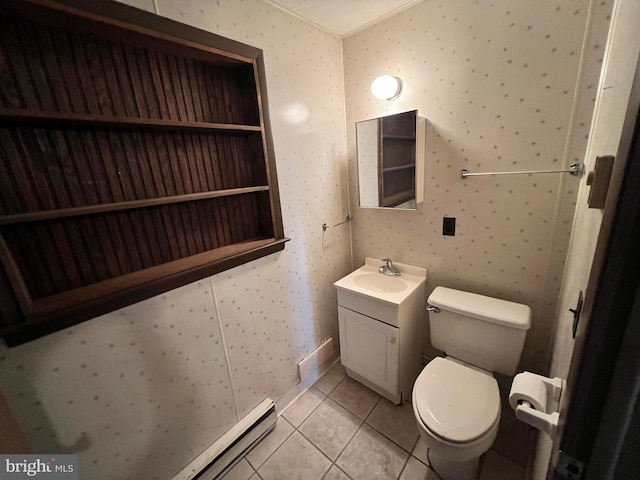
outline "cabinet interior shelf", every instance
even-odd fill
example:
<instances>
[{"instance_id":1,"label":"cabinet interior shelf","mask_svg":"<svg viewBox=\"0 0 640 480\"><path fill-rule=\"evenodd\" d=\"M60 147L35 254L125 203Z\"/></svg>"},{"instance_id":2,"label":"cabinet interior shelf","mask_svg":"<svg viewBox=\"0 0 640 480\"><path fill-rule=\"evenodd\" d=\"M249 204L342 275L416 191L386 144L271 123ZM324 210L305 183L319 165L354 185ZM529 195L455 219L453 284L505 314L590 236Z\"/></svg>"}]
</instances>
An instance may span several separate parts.
<instances>
[{"instance_id":1,"label":"cabinet interior shelf","mask_svg":"<svg viewBox=\"0 0 640 480\"><path fill-rule=\"evenodd\" d=\"M389 134L385 133L382 137L383 139L396 140L406 140L415 141L416 138L415 135L407 135L393 134Z\"/></svg>"},{"instance_id":2,"label":"cabinet interior shelf","mask_svg":"<svg viewBox=\"0 0 640 480\"><path fill-rule=\"evenodd\" d=\"M408 169L412 169L415 168L415 164L411 163L412 164L409 164L397 166L383 168L383 173L387 173L397 171Z\"/></svg>"},{"instance_id":3,"label":"cabinet interior shelf","mask_svg":"<svg viewBox=\"0 0 640 480\"><path fill-rule=\"evenodd\" d=\"M235 133L250 132L262 132L262 126L220 123L192 122L169 120L113 116L92 114L84 114L49 111L38 111L8 108L0 108L0 123L10 123L13 127L22 126L45 126L81 128L134 128L176 131L213 132L231 132Z\"/></svg>"},{"instance_id":4,"label":"cabinet interior shelf","mask_svg":"<svg viewBox=\"0 0 640 480\"><path fill-rule=\"evenodd\" d=\"M394 206L405 202L406 201L413 199L415 195L415 191L412 189L403 191L390 195L384 197L384 206Z\"/></svg>"},{"instance_id":5,"label":"cabinet interior shelf","mask_svg":"<svg viewBox=\"0 0 640 480\"><path fill-rule=\"evenodd\" d=\"M163 205L201 200L220 197L239 195L256 192L269 191L269 185L247 187L212 191L155 198L85 206L61 209L31 212L18 214L0 216L0 226L10 225L74 217L110 212L135 209Z\"/></svg>"}]
</instances>

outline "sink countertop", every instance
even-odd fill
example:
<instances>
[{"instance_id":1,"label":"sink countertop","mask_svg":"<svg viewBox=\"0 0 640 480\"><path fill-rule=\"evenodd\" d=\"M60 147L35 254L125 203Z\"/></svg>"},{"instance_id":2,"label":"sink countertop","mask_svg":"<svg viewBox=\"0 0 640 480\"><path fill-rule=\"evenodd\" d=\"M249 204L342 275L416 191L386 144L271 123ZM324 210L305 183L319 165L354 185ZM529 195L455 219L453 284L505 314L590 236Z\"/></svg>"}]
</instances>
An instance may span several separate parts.
<instances>
[{"instance_id":1,"label":"sink countertop","mask_svg":"<svg viewBox=\"0 0 640 480\"><path fill-rule=\"evenodd\" d=\"M335 282L334 286L339 289L343 289L360 295L373 298L390 304L399 305L417 288L425 285L428 271L424 268L393 262L393 266L402 273L400 277L388 277L391 278L398 278L407 284L407 288L399 292L385 292L377 291L360 286L353 280L359 275L375 273L377 275L384 275L378 272L378 268L385 263L380 259L366 256L365 265L357 269L341 279Z\"/></svg>"}]
</instances>

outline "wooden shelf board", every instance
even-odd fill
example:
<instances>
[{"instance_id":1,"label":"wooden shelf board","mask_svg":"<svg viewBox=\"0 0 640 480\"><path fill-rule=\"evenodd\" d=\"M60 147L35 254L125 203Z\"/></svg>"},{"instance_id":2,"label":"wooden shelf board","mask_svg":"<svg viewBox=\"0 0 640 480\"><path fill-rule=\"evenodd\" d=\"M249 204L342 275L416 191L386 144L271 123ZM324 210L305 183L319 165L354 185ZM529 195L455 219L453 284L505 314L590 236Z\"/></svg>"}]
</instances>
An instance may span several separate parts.
<instances>
[{"instance_id":1,"label":"wooden shelf board","mask_svg":"<svg viewBox=\"0 0 640 480\"><path fill-rule=\"evenodd\" d=\"M0 330L0 334L10 347L21 344L78 323L136 302L234 267L246 263L247 259L256 259L283 250L288 238L262 238L228 246L134 273L42 299L34 300L32 309L26 314L26 322L7 326ZM157 269L166 268L168 277L158 278ZM113 293L104 297L104 287Z\"/></svg>"},{"instance_id":2,"label":"wooden shelf board","mask_svg":"<svg viewBox=\"0 0 640 480\"><path fill-rule=\"evenodd\" d=\"M223 261L252 251L256 251L275 244L282 244L289 239L264 238L247 241L226 246L128 274L44 298L32 300L32 309L26 316L39 316L68 309L83 303L88 303L125 290L139 287L160 278L167 278L204 265Z\"/></svg>"},{"instance_id":3,"label":"wooden shelf board","mask_svg":"<svg viewBox=\"0 0 640 480\"><path fill-rule=\"evenodd\" d=\"M383 206L393 206L402 203L416 197L415 196L415 192L412 188L411 190L402 191L395 194L383 197L382 202Z\"/></svg>"},{"instance_id":4,"label":"wooden shelf board","mask_svg":"<svg viewBox=\"0 0 640 480\"><path fill-rule=\"evenodd\" d=\"M140 200L94 205L63 209L42 211L0 216L0 226L5 226L9 225L59 219L126 210L194 201L227 196L231 196L264 191L268 191L269 187L265 185L260 186L247 187L189 194L171 196Z\"/></svg>"},{"instance_id":5,"label":"wooden shelf board","mask_svg":"<svg viewBox=\"0 0 640 480\"><path fill-rule=\"evenodd\" d=\"M400 140L416 140L416 136L414 135L404 135L390 134L384 133L382 136L383 139Z\"/></svg>"},{"instance_id":6,"label":"wooden shelf board","mask_svg":"<svg viewBox=\"0 0 640 480\"><path fill-rule=\"evenodd\" d=\"M204 132L262 132L262 126L219 123L195 122L155 119L151 119L102 115L69 113L49 111L37 111L21 109L14 109L0 108L0 124L7 124L11 126L27 126L52 125L58 128L81 127L124 128L174 130Z\"/></svg>"},{"instance_id":7,"label":"wooden shelf board","mask_svg":"<svg viewBox=\"0 0 640 480\"><path fill-rule=\"evenodd\" d=\"M403 170L415 168L416 165L412 163L413 164L409 164L391 167L383 168L383 173L385 173Z\"/></svg>"}]
</instances>

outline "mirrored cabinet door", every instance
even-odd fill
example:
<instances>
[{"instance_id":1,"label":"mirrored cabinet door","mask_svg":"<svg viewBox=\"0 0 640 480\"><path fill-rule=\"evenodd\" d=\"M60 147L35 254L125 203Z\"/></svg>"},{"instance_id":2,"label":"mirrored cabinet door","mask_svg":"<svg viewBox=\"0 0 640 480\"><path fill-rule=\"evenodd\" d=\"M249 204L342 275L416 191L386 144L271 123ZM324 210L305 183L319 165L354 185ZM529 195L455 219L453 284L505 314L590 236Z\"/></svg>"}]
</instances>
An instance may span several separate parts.
<instances>
[{"instance_id":1,"label":"mirrored cabinet door","mask_svg":"<svg viewBox=\"0 0 640 480\"><path fill-rule=\"evenodd\" d=\"M356 123L357 148L360 206L370 208L385 208L414 209L423 199L424 173L424 140L425 120L417 115L417 110L411 111Z\"/></svg>"}]
</instances>

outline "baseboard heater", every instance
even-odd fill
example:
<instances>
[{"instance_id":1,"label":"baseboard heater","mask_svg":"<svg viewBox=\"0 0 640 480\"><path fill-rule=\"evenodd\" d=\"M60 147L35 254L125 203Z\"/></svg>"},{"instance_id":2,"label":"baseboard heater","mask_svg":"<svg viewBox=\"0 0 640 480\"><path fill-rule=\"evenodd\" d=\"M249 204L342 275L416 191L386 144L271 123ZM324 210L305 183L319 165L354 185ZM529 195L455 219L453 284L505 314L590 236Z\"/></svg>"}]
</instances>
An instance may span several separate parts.
<instances>
[{"instance_id":1,"label":"baseboard heater","mask_svg":"<svg viewBox=\"0 0 640 480\"><path fill-rule=\"evenodd\" d=\"M277 422L277 415L274 403L269 397L259 405L227 432L217 441L203 452L177 475L172 480L212 480L221 478L274 428Z\"/></svg>"}]
</instances>

